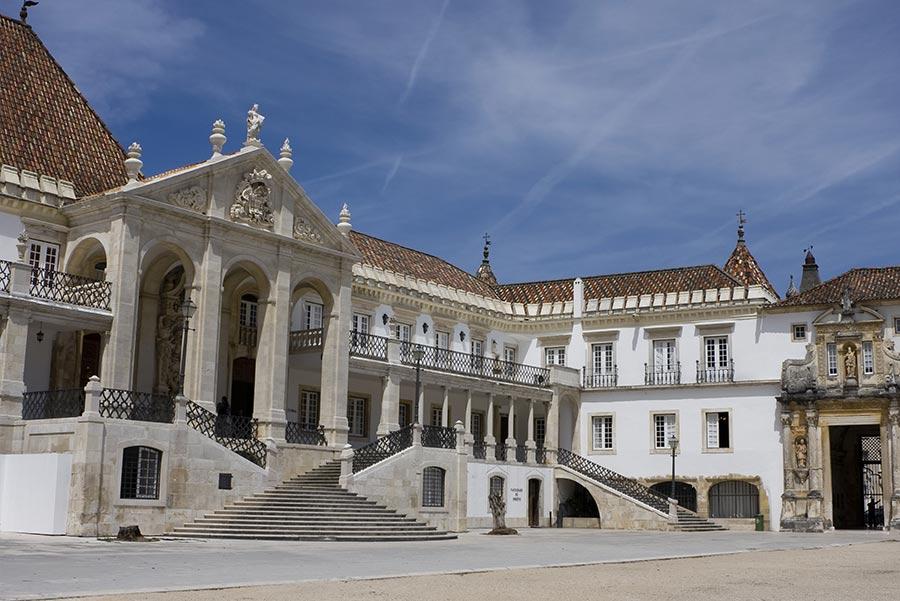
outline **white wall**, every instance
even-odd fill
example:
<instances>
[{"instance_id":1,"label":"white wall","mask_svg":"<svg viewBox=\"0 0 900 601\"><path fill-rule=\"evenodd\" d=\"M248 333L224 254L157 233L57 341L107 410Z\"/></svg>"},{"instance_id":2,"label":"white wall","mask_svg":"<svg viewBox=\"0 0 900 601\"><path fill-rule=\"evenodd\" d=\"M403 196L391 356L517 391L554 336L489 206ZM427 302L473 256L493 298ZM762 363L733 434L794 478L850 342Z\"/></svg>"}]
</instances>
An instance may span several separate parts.
<instances>
[{"instance_id":1,"label":"white wall","mask_svg":"<svg viewBox=\"0 0 900 601\"><path fill-rule=\"evenodd\" d=\"M469 461L467 473L467 512L470 527L490 527L492 515L489 507L488 498L491 476L500 475L505 479L505 498L507 505L506 516L509 521L518 520L522 526L527 518L528 480L534 478L542 480L541 488L542 502L541 517L543 521L549 520L550 512L556 510L554 503L555 494L553 472L552 468L533 466L485 463ZM487 522L478 518L487 518Z\"/></svg>"},{"instance_id":2,"label":"white wall","mask_svg":"<svg viewBox=\"0 0 900 601\"><path fill-rule=\"evenodd\" d=\"M0 211L0 260L18 261L18 251L16 247L18 236L24 228L19 216Z\"/></svg>"},{"instance_id":3,"label":"white wall","mask_svg":"<svg viewBox=\"0 0 900 601\"><path fill-rule=\"evenodd\" d=\"M72 454L61 454L43 453L39 454L0 455L0 531L42 534L65 534L72 463Z\"/></svg>"}]
</instances>

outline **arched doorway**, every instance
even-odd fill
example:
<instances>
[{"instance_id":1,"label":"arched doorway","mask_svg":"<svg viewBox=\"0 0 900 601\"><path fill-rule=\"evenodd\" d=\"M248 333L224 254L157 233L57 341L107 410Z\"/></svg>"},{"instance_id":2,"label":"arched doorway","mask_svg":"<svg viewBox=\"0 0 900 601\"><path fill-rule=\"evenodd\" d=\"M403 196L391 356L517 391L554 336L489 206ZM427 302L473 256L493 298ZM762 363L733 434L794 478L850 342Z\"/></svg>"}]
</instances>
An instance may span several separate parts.
<instances>
[{"instance_id":1,"label":"arched doorway","mask_svg":"<svg viewBox=\"0 0 900 601\"><path fill-rule=\"evenodd\" d=\"M696 489L690 484L676 480L675 485L675 493L674 497L680 506L693 512L697 512L697 496ZM672 485L671 480L654 484L650 487L653 491L667 498L672 495Z\"/></svg>"},{"instance_id":2,"label":"arched doorway","mask_svg":"<svg viewBox=\"0 0 900 601\"><path fill-rule=\"evenodd\" d=\"M557 516L557 526L564 526L568 522L575 526L589 524L591 519L595 519L598 527L600 523L600 514L596 502L588 490L578 482L565 478L557 478L558 503Z\"/></svg>"},{"instance_id":3,"label":"arched doorway","mask_svg":"<svg viewBox=\"0 0 900 601\"><path fill-rule=\"evenodd\" d=\"M253 416L256 361L251 357L238 357L233 360L231 386L231 415L250 418Z\"/></svg>"},{"instance_id":4,"label":"arched doorway","mask_svg":"<svg viewBox=\"0 0 900 601\"><path fill-rule=\"evenodd\" d=\"M542 512L542 504L541 487L542 481L538 478L530 478L528 481L527 514L528 522L529 527L535 528L540 526L540 520Z\"/></svg>"}]
</instances>

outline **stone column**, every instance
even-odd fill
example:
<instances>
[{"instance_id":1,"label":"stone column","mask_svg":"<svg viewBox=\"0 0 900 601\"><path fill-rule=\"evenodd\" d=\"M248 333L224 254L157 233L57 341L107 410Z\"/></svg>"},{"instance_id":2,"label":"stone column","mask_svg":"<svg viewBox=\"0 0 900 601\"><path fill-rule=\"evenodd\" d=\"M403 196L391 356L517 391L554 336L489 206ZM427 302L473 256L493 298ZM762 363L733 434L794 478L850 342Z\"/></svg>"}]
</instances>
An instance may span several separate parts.
<instances>
[{"instance_id":1,"label":"stone column","mask_svg":"<svg viewBox=\"0 0 900 601\"><path fill-rule=\"evenodd\" d=\"M101 363L101 380L107 388L132 389L136 345L137 317L139 305L140 267L140 211L137 207L123 206L120 213L114 215L110 224L110 247L107 253L107 269L108 279L111 283L111 309L114 317L110 331L109 341L105 348Z\"/></svg>"},{"instance_id":2,"label":"stone column","mask_svg":"<svg viewBox=\"0 0 900 601\"><path fill-rule=\"evenodd\" d=\"M488 461L493 461L495 457L495 453L496 439L493 434L494 430L494 397L493 393L488 393L488 406L486 419L484 443L485 445L485 456Z\"/></svg>"},{"instance_id":3,"label":"stone column","mask_svg":"<svg viewBox=\"0 0 900 601\"><path fill-rule=\"evenodd\" d=\"M270 290L265 305L261 329L258 342L256 373L254 392L254 416L260 421L262 428L261 436L283 442L285 438L286 416L286 398L287 394L291 295L291 280L290 257L280 253L274 282L270 282Z\"/></svg>"},{"instance_id":4,"label":"stone column","mask_svg":"<svg viewBox=\"0 0 900 601\"><path fill-rule=\"evenodd\" d=\"M331 312L327 321L322 359L321 386L322 393L320 417L329 444L333 446L342 446L346 444L349 430L347 418L347 403L349 372L349 336L352 317L351 298L352 275L351 266L348 262L343 269L340 289L335 296Z\"/></svg>"},{"instance_id":5,"label":"stone column","mask_svg":"<svg viewBox=\"0 0 900 601\"><path fill-rule=\"evenodd\" d=\"M421 381L419 389L418 408L418 412L416 418L417 423L424 425L428 423L425 419L426 414L425 405L425 383Z\"/></svg>"},{"instance_id":6,"label":"stone column","mask_svg":"<svg viewBox=\"0 0 900 601\"><path fill-rule=\"evenodd\" d=\"M27 312L17 308L10 308L0 331L0 425L18 420L22 417L22 401L25 390L24 375L27 341L29 330L29 317ZM4 435L2 444L11 442L11 438Z\"/></svg>"},{"instance_id":7,"label":"stone column","mask_svg":"<svg viewBox=\"0 0 900 601\"><path fill-rule=\"evenodd\" d=\"M507 461L511 463L516 463L516 451L517 441L515 437L515 396L510 395L509 399L508 422L508 436L505 442L507 449Z\"/></svg>"},{"instance_id":8,"label":"stone column","mask_svg":"<svg viewBox=\"0 0 900 601\"><path fill-rule=\"evenodd\" d=\"M821 444L820 428L818 422L818 411L810 407L805 413L807 428L809 476L808 480L808 504L807 513L810 521L821 524L823 520L823 496L822 492L823 478L823 468L822 464L823 452ZM818 525L817 529L822 528Z\"/></svg>"},{"instance_id":9,"label":"stone column","mask_svg":"<svg viewBox=\"0 0 900 601\"><path fill-rule=\"evenodd\" d=\"M465 422L464 424L466 440L468 442L473 442L474 438L471 431L472 413L472 393L471 389L466 389L466 402L464 418Z\"/></svg>"},{"instance_id":10,"label":"stone column","mask_svg":"<svg viewBox=\"0 0 900 601\"><path fill-rule=\"evenodd\" d=\"M218 239L208 238L201 271L197 278L198 285L194 294L197 310L191 324L194 331L188 334L188 349L185 374L185 396L213 411L217 402L218 378L219 370L228 368L220 364L220 343L223 275L221 254Z\"/></svg>"},{"instance_id":11,"label":"stone column","mask_svg":"<svg viewBox=\"0 0 900 601\"><path fill-rule=\"evenodd\" d=\"M528 463L536 463L535 451L536 447L536 443L534 439L534 399L528 399L528 409L527 438L525 443Z\"/></svg>"},{"instance_id":12,"label":"stone column","mask_svg":"<svg viewBox=\"0 0 900 601\"><path fill-rule=\"evenodd\" d=\"M380 418L376 434L380 437L384 436L400 428L399 423L400 387L401 379L399 374L389 369L388 374L382 378L383 386L383 392Z\"/></svg>"},{"instance_id":13,"label":"stone column","mask_svg":"<svg viewBox=\"0 0 900 601\"><path fill-rule=\"evenodd\" d=\"M889 525L890 529L900 529L900 403L894 400L889 409L889 419L891 435L890 447L891 451L891 467L893 491L891 498L891 515Z\"/></svg>"},{"instance_id":14,"label":"stone column","mask_svg":"<svg viewBox=\"0 0 900 601\"><path fill-rule=\"evenodd\" d=\"M70 496L69 501L66 534L72 536L97 536L108 534L98 518L106 512L104 506L112 502L101 488L103 484L103 468L106 461L105 436L105 420L99 416L99 407L103 386L98 378L92 377L85 388L85 410L77 420L74 428L71 481L69 487Z\"/></svg>"},{"instance_id":15,"label":"stone column","mask_svg":"<svg viewBox=\"0 0 900 601\"><path fill-rule=\"evenodd\" d=\"M443 389L443 395L441 415L441 426L445 428L449 426L449 387L445 386Z\"/></svg>"},{"instance_id":16,"label":"stone column","mask_svg":"<svg viewBox=\"0 0 900 601\"><path fill-rule=\"evenodd\" d=\"M560 396L558 390L553 390L552 397L545 410L546 420L545 443L545 451L546 463L552 465L556 463L557 451L559 447L559 414Z\"/></svg>"}]
</instances>

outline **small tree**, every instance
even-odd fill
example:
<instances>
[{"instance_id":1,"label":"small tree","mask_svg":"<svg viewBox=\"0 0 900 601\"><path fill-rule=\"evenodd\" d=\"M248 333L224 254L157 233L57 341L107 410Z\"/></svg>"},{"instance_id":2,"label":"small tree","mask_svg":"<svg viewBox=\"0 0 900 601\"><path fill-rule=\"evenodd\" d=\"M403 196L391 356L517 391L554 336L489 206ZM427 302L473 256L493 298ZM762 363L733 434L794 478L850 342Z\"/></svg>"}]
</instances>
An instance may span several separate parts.
<instances>
[{"instance_id":1,"label":"small tree","mask_svg":"<svg viewBox=\"0 0 900 601\"><path fill-rule=\"evenodd\" d=\"M506 503L503 499L501 494L497 492L491 492L488 497L490 509L493 517L493 529L487 534L498 535L519 534L516 530L511 528L507 528L505 522Z\"/></svg>"}]
</instances>

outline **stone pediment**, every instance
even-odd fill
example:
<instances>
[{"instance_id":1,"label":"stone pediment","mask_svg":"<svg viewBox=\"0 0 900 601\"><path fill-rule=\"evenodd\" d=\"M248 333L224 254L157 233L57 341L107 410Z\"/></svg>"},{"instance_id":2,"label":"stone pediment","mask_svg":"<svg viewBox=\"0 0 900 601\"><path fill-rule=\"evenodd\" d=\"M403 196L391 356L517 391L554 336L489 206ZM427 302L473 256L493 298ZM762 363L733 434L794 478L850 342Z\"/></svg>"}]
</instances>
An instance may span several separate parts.
<instances>
[{"instance_id":1,"label":"stone pediment","mask_svg":"<svg viewBox=\"0 0 900 601\"><path fill-rule=\"evenodd\" d=\"M882 323L886 320L880 313L868 307L862 305L849 303L844 306L836 306L826 310L819 314L813 322L815 326L832 325L837 325L852 330L854 324L863 324Z\"/></svg>"}]
</instances>

